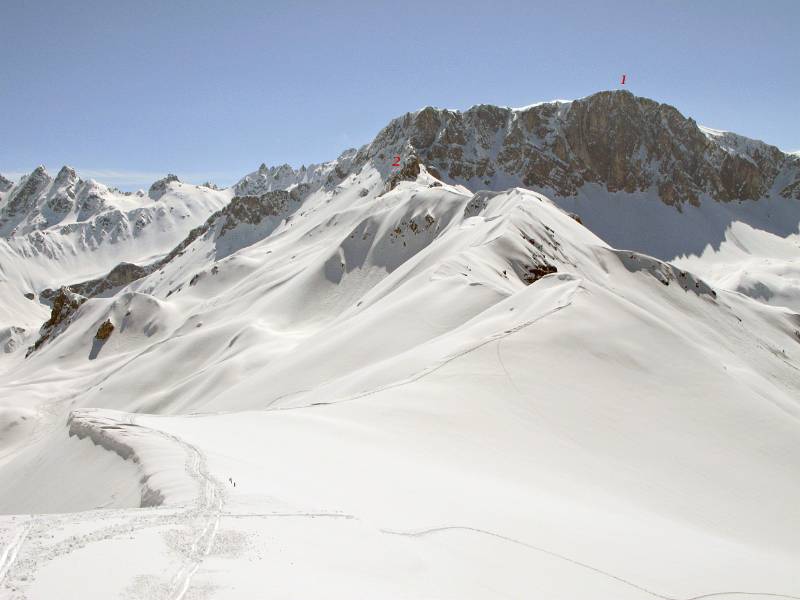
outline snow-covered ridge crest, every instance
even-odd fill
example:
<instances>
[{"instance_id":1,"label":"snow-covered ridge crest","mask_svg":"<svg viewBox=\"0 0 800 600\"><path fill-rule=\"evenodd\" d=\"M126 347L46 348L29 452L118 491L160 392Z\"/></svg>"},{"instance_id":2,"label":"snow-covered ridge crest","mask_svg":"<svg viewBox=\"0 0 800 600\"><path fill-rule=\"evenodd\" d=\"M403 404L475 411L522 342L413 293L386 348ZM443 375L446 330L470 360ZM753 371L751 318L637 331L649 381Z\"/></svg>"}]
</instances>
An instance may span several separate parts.
<instances>
[{"instance_id":1,"label":"snow-covered ridge crest","mask_svg":"<svg viewBox=\"0 0 800 600\"><path fill-rule=\"evenodd\" d=\"M185 469L185 462L191 458L185 455L185 447L169 436L137 423L134 415L111 410L93 409L78 409L70 412L67 420L68 434L81 439L88 439L101 448L117 455L123 460L133 463L140 475L139 482L141 494L140 507L145 508L162 506L189 505L201 499L192 472Z\"/></svg>"},{"instance_id":2,"label":"snow-covered ridge crest","mask_svg":"<svg viewBox=\"0 0 800 600\"><path fill-rule=\"evenodd\" d=\"M762 141L744 136L733 132L710 128L699 124L698 127L705 136L726 151L730 153L739 155L752 160L753 157L760 154L765 155L774 152L777 148ZM790 155L793 153L786 153L785 154Z\"/></svg>"},{"instance_id":3,"label":"snow-covered ridge crest","mask_svg":"<svg viewBox=\"0 0 800 600\"><path fill-rule=\"evenodd\" d=\"M545 105L567 105L571 104L575 100L567 99L554 99L554 100L538 102L523 106L519 107L507 107L514 111L522 112Z\"/></svg>"}]
</instances>

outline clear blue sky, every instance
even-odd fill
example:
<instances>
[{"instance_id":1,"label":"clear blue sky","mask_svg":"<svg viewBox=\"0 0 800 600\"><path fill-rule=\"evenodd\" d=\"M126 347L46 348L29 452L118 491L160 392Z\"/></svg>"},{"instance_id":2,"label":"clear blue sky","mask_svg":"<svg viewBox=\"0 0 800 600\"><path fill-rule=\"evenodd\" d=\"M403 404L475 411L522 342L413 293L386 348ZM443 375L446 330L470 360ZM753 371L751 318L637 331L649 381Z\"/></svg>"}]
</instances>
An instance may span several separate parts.
<instances>
[{"instance_id":1,"label":"clear blue sky","mask_svg":"<svg viewBox=\"0 0 800 600\"><path fill-rule=\"evenodd\" d=\"M479 102L518 106L549 99L582 97L599 90L616 88L624 71L631 92L672 104L702 124L759 138L790 151L800 149L800 0L585 1L503 1L418 2L414 0L290 1L65 0L3 0L0 18L0 174L28 172L41 162L52 169L70 163L83 174L128 189L142 187L165 172L175 172L188 181L212 180L226 185L263 163L300 165L335 158L343 149L368 142L390 118L426 105L463 109Z\"/></svg>"}]
</instances>

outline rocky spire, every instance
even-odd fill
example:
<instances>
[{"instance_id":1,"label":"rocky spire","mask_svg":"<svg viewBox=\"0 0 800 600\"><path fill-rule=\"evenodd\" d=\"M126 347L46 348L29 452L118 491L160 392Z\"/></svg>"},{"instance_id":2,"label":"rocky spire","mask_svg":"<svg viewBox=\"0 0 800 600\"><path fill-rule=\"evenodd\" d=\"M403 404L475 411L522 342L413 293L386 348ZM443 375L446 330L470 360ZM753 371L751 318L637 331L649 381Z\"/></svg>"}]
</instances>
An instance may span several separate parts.
<instances>
[{"instance_id":1,"label":"rocky spire","mask_svg":"<svg viewBox=\"0 0 800 600\"><path fill-rule=\"evenodd\" d=\"M60 170L56 176L54 183L54 187L60 187L76 182L78 178L76 172L72 167L65 165Z\"/></svg>"},{"instance_id":2,"label":"rocky spire","mask_svg":"<svg viewBox=\"0 0 800 600\"><path fill-rule=\"evenodd\" d=\"M8 202L2 210L2 219L0 219L0 226L7 220L11 220L22 217L29 212L36 208L36 203L38 198L51 182L51 180L44 166L40 165L32 172L21 180L17 186L13 188Z\"/></svg>"}]
</instances>

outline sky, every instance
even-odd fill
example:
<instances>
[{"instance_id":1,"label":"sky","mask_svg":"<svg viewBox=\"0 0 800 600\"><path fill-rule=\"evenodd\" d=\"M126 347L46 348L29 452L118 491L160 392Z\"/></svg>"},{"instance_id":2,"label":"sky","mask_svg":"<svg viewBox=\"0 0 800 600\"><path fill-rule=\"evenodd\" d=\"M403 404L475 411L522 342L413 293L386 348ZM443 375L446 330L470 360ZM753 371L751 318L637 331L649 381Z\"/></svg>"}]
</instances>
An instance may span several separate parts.
<instances>
[{"instance_id":1,"label":"sky","mask_svg":"<svg viewBox=\"0 0 800 600\"><path fill-rule=\"evenodd\" d=\"M756 137L789 151L800 149L800 46L797 36L800 0L586 1L442 1L235 1L0 0L0 173L15 178L43 163L52 172L67 163L88 177L128 190L144 187L171 171L187 181L229 185L262 163L299 165L334 159L342 150L369 142L391 118L428 105L459 109L482 103L519 107L543 100L579 98L601 90L618 89L624 72L630 92L673 105L703 125Z\"/></svg>"}]
</instances>

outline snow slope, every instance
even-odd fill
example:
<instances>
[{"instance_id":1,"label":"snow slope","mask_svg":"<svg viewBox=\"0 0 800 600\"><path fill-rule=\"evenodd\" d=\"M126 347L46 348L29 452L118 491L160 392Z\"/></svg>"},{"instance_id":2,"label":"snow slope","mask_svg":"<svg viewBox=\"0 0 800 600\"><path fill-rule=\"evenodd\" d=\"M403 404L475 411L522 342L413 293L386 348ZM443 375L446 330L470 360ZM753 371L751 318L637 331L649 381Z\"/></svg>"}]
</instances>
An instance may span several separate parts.
<instances>
[{"instance_id":1,"label":"snow slope","mask_svg":"<svg viewBox=\"0 0 800 600\"><path fill-rule=\"evenodd\" d=\"M368 166L337 193L319 189L282 216L227 229L215 223L158 271L109 298L91 298L80 307L71 326L5 375L0 393L14 427L23 427L23 407L36 432L5 442L0 477L14 483L24 470L26 490L53 490L46 494L4 490L0 505L14 511L35 496L37 516L3 518L4 592L10 598L90 597L177 598L403 597L694 598L707 594L798 597L798 502L800 350L798 315L708 286L692 274L639 253L616 251L541 195L524 190L475 194L422 175L387 192L380 175ZM117 327L106 342L98 342L93 334L107 318Z\"/></svg>"},{"instance_id":2,"label":"snow slope","mask_svg":"<svg viewBox=\"0 0 800 600\"><path fill-rule=\"evenodd\" d=\"M28 347L35 339L35 331L47 319L48 307L40 303L38 296L43 290L76 283L104 275L121 262L147 264L166 254L195 227L230 200L233 190L218 190L182 183L171 177L155 183L150 195L121 193L92 180L82 181L71 168L65 167L52 179L42 166L0 195L0 232L7 237L0 238L0 354ZM24 294L33 295L30 301Z\"/></svg>"},{"instance_id":3,"label":"snow slope","mask_svg":"<svg viewBox=\"0 0 800 600\"><path fill-rule=\"evenodd\" d=\"M153 217L151 233L101 237L95 247L51 224L0 243L2 330L0 372L0 598L250 599L255 598L541 598L566 600L800 598L800 510L800 320L796 282L797 224L794 201L772 196L756 202L668 206L649 193L625 194L586 184L576 196L554 198L521 187L480 191L405 157L401 169L390 169L376 147L302 170L261 168L231 190L199 189L165 178L137 200ZM38 328L50 315L42 290L101 276L122 260L150 267L142 278L68 305L42 339ZM52 242L53 256L20 250L39 232ZM32 208L17 226L39 223Z\"/></svg>"}]
</instances>

